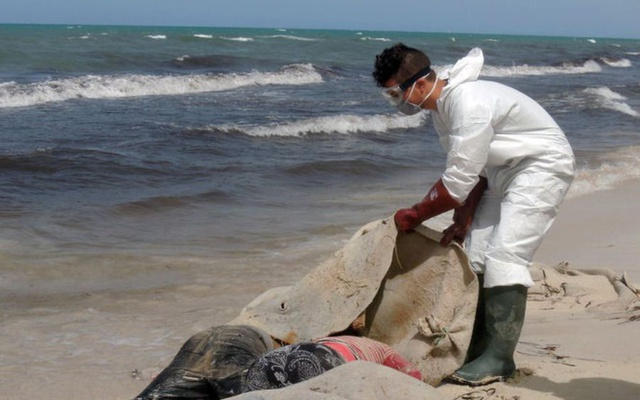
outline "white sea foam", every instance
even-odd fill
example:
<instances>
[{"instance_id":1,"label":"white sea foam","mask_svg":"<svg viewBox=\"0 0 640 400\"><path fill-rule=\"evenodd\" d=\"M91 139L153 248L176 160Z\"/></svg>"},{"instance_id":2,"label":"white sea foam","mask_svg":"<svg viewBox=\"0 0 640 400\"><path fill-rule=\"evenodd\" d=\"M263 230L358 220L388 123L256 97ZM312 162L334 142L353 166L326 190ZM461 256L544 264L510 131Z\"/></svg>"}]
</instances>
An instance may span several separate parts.
<instances>
[{"instance_id":1,"label":"white sea foam","mask_svg":"<svg viewBox=\"0 0 640 400\"><path fill-rule=\"evenodd\" d=\"M602 67L594 60L588 60L580 65L545 66L530 66L526 64L520 65L515 65L510 67L500 66L499 67L487 65L483 66L481 75L489 77L531 76L555 75L568 74L576 74L597 73L602 71Z\"/></svg>"},{"instance_id":2,"label":"white sea foam","mask_svg":"<svg viewBox=\"0 0 640 400\"><path fill-rule=\"evenodd\" d=\"M635 117L640 117L640 113L628 105L625 101L628 98L614 91L607 87L599 87L597 88L590 88L584 89L584 93L592 97L594 102L600 107L613 110Z\"/></svg>"},{"instance_id":3,"label":"white sea foam","mask_svg":"<svg viewBox=\"0 0 640 400\"><path fill-rule=\"evenodd\" d=\"M261 137L301 137L308 134L326 133L339 134L349 134L359 132L385 132L395 129L414 128L425 124L426 116L423 112L414 116L401 116L400 114L388 115L359 116L349 114L312 118L278 124L271 124L258 126L228 125L207 127L211 131L240 132L250 136Z\"/></svg>"},{"instance_id":4,"label":"white sea foam","mask_svg":"<svg viewBox=\"0 0 640 400\"><path fill-rule=\"evenodd\" d=\"M575 179L568 195L569 198L576 197L604 190L609 190L627 180L640 179L640 146L622 148L601 156L601 158L609 160L594 167L588 166L579 167L577 171Z\"/></svg>"},{"instance_id":5,"label":"white sea foam","mask_svg":"<svg viewBox=\"0 0 640 400\"><path fill-rule=\"evenodd\" d=\"M268 36L264 36L265 38L284 39L290 40L307 41L319 41L322 39L316 39L312 38L302 37L291 35L272 35Z\"/></svg>"},{"instance_id":6,"label":"white sea foam","mask_svg":"<svg viewBox=\"0 0 640 400\"><path fill-rule=\"evenodd\" d=\"M243 37L221 37L221 39L225 40L243 42L247 42L255 40L253 38Z\"/></svg>"},{"instance_id":7,"label":"white sea foam","mask_svg":"<svg viewBox=\"0 0 640 400\"><path fill-rule=\"evenodd\" d=\"M213 37L213 35L207 34L194 34L193 36L197 38L210 39L214 38Z\"/></svg>"},{"instance_id":8,"label":"white sea foam","mask_svg":"<svg viewBox=\"0 0 640 400\"><path fill-rule=\"evenodd\" d=\"M631 61L627 59L613 59L604 57L602 60L603 62L612 67L625 68L631 67L632 65Z\"/></svg>"},{"instance_id":9,"label":"white sea foam","mask_svg":"<svg viewBox=\"0 0 640 400\"><path fill-rule=\"evenodd\" d=\"M361 40L366 41L373 41L390 42L391 40L392 39L381 37L362 37Z\"/></svg>"},{"instance_id":10,"label":"white sea foam","mask_svg":"<svg viewBox=\"0 0 640 400\"><path fill-rule=\"evenodd\" d=\"M167 36L165 35L147 35L144 37L156 40L162 40L167 38Z\"/></svg>"},{"instance_id":11,"label":"white sea foam","mask_svg":"<svg viewBox=\"0 0 640 400\"><path fill-rule=\"evenodd\" d=\"M100 99L105 98L117 98L158 95L177 95L228 90L251 85L302 85L322 82L322 76L309 64L295 64L283 68L277 72L263 72L255 71L244 74L225 74L215 75L209 74L170 76L142 75L101 76L91 75L74 78L47 81L30 84L19 84L15 82L7 82L0 85L0 108L21 107L80 98Z\"/></svg>"}]
</instances>

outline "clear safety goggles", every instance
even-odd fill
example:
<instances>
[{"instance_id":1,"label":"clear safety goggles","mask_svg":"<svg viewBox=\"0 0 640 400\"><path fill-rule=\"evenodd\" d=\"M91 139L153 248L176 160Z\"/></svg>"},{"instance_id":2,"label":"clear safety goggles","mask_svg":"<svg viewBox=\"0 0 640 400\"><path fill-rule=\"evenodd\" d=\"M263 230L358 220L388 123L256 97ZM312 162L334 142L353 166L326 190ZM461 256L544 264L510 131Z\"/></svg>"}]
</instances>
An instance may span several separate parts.
<instances>
[{"instance_id":1,"label":"clear safety goggles","mask_svg":"<svg viewBox=\"0 0 640 400\"><path fill-rule=\"evenodd\" d=\"M391 105L396 106L403 102L404 92L416 82L420 79L426 77L431 71L430 67L425 67L419 71L402 83L382 90L382 95Z\"/></svg>"}]
</instances>

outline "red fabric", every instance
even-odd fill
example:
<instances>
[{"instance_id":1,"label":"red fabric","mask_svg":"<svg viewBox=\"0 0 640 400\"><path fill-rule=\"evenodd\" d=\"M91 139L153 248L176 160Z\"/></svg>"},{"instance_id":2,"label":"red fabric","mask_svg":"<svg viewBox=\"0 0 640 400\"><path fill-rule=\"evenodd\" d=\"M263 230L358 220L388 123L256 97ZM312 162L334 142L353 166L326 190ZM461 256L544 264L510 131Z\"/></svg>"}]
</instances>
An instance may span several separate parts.
<instances>
[{"instance_id":1,"label":"red fabric","mask_svg":"<svg viewBox=\"0 0 640 400\"><path fill-rule=\"evenodd\" d=\"M346 362L358 360L373 362L398 370L417 379L422 380L422 376L419 370L410 362L388 345L368 338L353 336L335 336L316 340L316 342L327 346L333 349L337 352L344 358Z\"/></svg>"},{"instance_id":2,"label":"red fabric","mask_svg":"<svg viewBox=\"0 0 640 400\"><path fill-rule=\"evenodd\" d=\"M331 348L335 351L347 362L354 361L357 359L349 347L342 343L328 341L324 341L320 343Z\"/></svg>"},{"instance_id":3,"label":"red fabric","mask_svg":"<svg viewBox=\"0 0 640 400\"><path fill-rule=\"evenodd\" d=\"M397 353L393 353L388 356L383 364L384 365L400 371L413 377L417 379L422 380L422 375L420 371L416 369L414 365Z\"/></svg>"}]
</instances>

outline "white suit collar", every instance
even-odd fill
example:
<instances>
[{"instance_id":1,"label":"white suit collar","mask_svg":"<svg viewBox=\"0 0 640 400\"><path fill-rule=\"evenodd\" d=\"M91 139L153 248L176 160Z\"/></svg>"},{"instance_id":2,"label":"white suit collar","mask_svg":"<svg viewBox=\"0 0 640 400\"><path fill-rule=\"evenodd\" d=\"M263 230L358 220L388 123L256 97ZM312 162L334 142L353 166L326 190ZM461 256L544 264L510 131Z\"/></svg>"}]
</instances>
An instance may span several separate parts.
<instances>
[{"instance_id":1,"label":"white suit collar","mask_svg":"<svg viewBox=\"0 0 640 400\"><path fill-rule=\"evenodd\" d=\"M482 50L476 47L469 51L467 55L459 60L451 67L447 68L438 75L441 80L448 80L447 84L443 89L438 100L444 100L451 90L464 82L477 81L484 63L484 58Z\"/></svg>"}]
</instances>

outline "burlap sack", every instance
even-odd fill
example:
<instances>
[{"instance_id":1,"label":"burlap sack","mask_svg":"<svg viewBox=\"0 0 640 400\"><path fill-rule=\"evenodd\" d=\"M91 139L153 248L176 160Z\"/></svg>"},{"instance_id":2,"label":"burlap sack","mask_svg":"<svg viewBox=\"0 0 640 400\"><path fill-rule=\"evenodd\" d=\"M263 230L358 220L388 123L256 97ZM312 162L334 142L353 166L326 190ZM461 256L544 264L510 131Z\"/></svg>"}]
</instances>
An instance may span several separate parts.
<instances>
[{"instance_id":1,"label":"burlap sack","mask_svg":"<svg viewBox=\"0 0 640 400\"><path fill-rule=\"evenodd\" d=\"M308 273L303 279L293 286L272 289L264 293L244 308L238 317L229 323L250 325L262 329L278 340L288 343L314 339L354 329L364 336L390 344L420 369L426 382L435 385L462 365L471 336L479 286L475 275L471 270L464 252L457 244L444 248L438 243L440 234L423 226L408 234L398 234L392 218L371 222L357 231L342 249Z\"/></svg>"}]
</instances>

